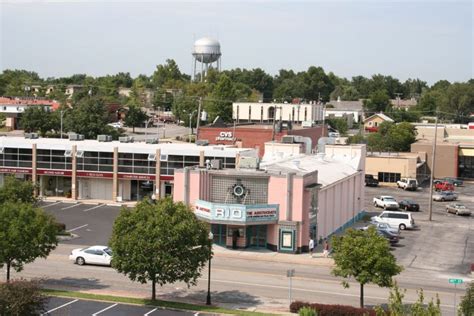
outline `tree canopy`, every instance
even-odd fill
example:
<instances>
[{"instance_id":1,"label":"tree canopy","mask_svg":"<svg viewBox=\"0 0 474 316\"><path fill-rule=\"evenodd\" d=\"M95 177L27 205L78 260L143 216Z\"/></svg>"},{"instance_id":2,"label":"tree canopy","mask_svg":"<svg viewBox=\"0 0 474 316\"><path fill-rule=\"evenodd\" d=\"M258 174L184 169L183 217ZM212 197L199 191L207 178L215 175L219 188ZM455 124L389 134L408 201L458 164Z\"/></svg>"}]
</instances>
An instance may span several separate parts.
<instances>
[{"instance_id":1,"label":"tree canopy","mask_svg":"<svg viewBox=\"0 0 474 316\"><path fill-rule=\"evenodd\" d=\"M34 194L35 190L35 186L29 181L24 181L17 179L12 175L8 175L4 180L3 186L0 187L0 204L9 202L16 203L25 203L35 205L38 201Z\"/></svg>"},{"instance_id":2,"label":"tree canopy","mask_svg":"<svg viewBox=\"0 0 474 316\"><path fill-rule=\"evenodd\" d=\"M180 281L189 285L195 285L203 267L211 255L211 244L208 238L208 230L205 224L197 219L189 208L182 203L174 203L170 198L159 200L155 204L147 200L140 202L133 208L122 208L114 224L110 245L114 253L112 265L116 270L128 276L131 280L145 283L152 281L152 299L156 299L156 284L163 285Z\"/></svg>"},{"instance_id":3,"label":"tree canopy","mask_svg":"<svg viewBox=\"0 0 474 316\"><path fill-rule=\"evenodd\" d=\"M392 286L392 277L398 274L402 271L402 267L397 265L395 257L390 251L390 247L388 241L383 237L378 234L375 228L372 227L365 231L349 229L343 236L335 236L332 238L333 254L335 265L332 272L335 276L339 276L345 278L354 278L360 285L360 307L364 307L364 285L368 283L374 283L381 287L388 287ZM343 286L348 287L349 285L347 281L343 281Z\"/></svg>"}]
</instances>

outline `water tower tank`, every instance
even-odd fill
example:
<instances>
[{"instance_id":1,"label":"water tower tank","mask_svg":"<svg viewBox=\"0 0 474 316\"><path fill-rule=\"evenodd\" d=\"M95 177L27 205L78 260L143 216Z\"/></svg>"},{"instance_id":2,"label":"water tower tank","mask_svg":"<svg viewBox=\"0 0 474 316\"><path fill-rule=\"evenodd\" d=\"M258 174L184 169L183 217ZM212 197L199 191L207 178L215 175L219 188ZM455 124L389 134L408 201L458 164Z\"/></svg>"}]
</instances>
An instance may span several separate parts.
<instances>
[{"instance_id":1,"label":"water tower tank","mask_svg":"<svg viewBox=\"0 0 474 316\"><path fill-rule=\"evenodd\" d=\"M194 58L198 61L206 64L215 62L220 58L221 54L220 47L220 43L216 40L209 38L205 37L197 40L194 44L193 54Z\"/></svg>"}]
</instances>

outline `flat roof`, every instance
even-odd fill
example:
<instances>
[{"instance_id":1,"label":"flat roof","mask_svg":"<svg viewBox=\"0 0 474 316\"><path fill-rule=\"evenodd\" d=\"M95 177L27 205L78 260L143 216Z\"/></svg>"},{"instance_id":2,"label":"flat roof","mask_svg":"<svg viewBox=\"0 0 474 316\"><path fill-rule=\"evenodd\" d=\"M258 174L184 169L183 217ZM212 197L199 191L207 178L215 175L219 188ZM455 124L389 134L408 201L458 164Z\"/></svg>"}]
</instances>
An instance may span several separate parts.
<instances>
[{"instance_id":1,"label":"flat roof","mask_svg":"<svg viewBox=\"0 0 474 316\"><path fill-rule=\"evenodd\" d=\"M174 143L146 144L145 142L125 143L120 143L119 141L105 142L101 142L94 140L71 141L67 139L47 138L29 139L21 137L5 137L0 137L0 147L23 148L31 148L33 144L37 144L37 149L71 150L73 145L77 145L77 150L88 151L113 152L116 146L119 152L126 153L155 153L157 149L161 149L161 154L170 155L199 156L201 151L205 151L205 156L224 157L235 157L237 153L243 156L257 157L256 149L244 148L239 148L223 145L215 145L201 146L191 143Z\"/></svg>"},{"instance_id":2,"label":"flat roof","mask_svg":"<svg viewBox=\"0 0 474 316\"><path fill-rule=\"evenodd\" d=\"M255 129L272 130L273 128L273 124L249 124L247 125L236 125L235 128L236 130L239 129ZM309 129L322 126L318 124L312 127L304 127L299 124L292 123L292 129L300 130L303 129ZM231 125L224 127L204 126L203 126L199 128L206 128L219 130L220 129L233 129L234 127L233 125Z\"/></svg>"}]
</instances>

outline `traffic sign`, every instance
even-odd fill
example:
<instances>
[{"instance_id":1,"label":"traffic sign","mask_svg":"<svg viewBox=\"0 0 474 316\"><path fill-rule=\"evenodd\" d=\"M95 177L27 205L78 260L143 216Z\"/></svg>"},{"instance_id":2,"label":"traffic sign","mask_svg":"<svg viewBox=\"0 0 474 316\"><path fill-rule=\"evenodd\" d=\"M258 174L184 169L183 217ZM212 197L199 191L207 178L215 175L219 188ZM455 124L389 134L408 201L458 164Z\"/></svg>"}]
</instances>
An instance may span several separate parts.
<instances>
[{"instance_id":1,"label":"traffic sign","mask_svg":"<svg viewBox=\"0 0 474 316\"><path fill-rule=\"evenodd\" d=\"M449 283L452 284L462 284L463 282L463 280L461 279L449 279Z\"/></svg>"}]
</instances>

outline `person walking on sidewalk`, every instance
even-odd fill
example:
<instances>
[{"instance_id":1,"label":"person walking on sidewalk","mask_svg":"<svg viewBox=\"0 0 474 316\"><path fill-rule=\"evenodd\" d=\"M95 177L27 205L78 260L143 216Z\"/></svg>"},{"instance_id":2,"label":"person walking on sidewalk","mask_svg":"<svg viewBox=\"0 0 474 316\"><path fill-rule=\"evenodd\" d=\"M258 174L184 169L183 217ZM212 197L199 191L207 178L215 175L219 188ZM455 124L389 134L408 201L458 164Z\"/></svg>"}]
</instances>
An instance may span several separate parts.
<instances>
[{"instance_id":1,"label":"person walking on sidewalk","mask_svg":"<svg viewBox=\"0 0 474 316\"><path fill-rule=\"evenodd\" d=\"M314 245L314 241L310 236L309 245L309 249L311 259L313 257Z\"/></svg>"},{"instance_id":2,"label":"person walking on sidewalk","mask_svg":"<svg viewBox=\"0 0 474 316\"><path fill-rule=\"evenodd\" d=\"M326 259L329 255L329 243L327 239L325 239L323 249L323 255Z\"/></svg>"}]
</instances>

